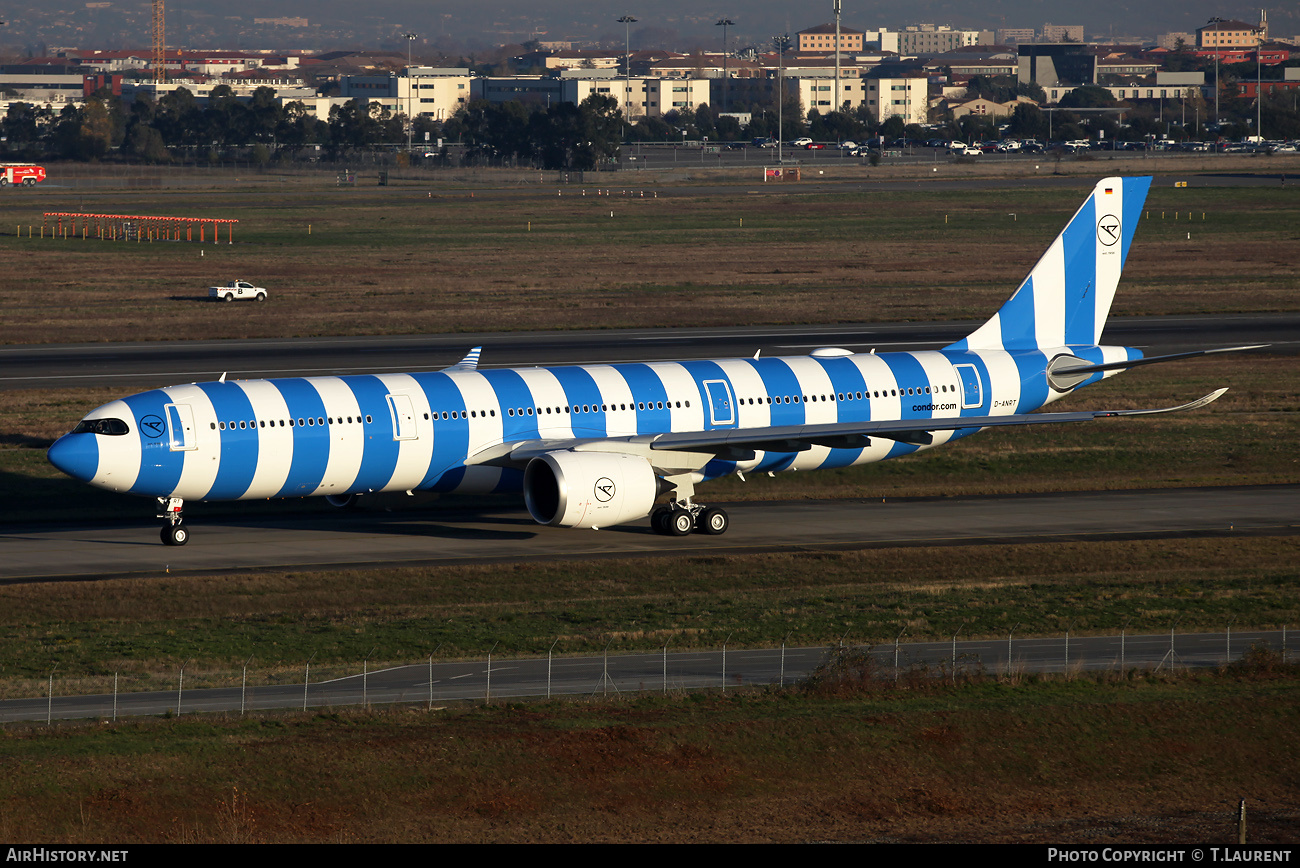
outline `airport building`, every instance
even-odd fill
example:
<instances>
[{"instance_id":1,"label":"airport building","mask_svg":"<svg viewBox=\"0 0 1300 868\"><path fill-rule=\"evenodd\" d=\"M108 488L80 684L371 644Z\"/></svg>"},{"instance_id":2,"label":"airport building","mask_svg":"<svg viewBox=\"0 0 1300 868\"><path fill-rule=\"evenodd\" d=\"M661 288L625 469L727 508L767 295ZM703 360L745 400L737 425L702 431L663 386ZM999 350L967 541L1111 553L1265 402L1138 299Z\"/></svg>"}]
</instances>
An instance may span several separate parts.
<instances>
[{"instance_id":1,"label":"airport building","mask_svg":"<svg viewBox=\"0 0 1300 868\"><path fill-rule=\"evenodd\" d=\"M341 76L339 100L361 99L368 104L379 103L395 114L446 120L471 98L471 85L474 80L468 68L409 67L398 74Z\"/></svg>"},{"instance_id":2,"label":"airport building","mask_svg":"<svg viewBox=\"0 0 1300 868\"><path fill-rule=\"evenodd\" d=\"M905 124L926 124L928 119L929 100L928 93L929 89L928 76L924 74L913 74L897 77L865 77L863 83L866 89L865 103L881 123L892 117L900 117Z\"/></svg>"}]
</instances>

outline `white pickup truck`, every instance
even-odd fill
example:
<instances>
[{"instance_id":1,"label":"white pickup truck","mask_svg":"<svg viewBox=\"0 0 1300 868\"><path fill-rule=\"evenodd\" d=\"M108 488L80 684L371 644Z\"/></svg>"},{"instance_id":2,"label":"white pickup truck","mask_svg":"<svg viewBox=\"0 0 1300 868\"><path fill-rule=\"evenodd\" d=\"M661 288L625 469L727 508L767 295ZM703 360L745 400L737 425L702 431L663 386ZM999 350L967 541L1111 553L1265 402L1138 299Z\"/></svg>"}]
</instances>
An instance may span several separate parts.
<instances>
[{"instance_id":1,"label":"white pickup truck","mask_svg":"<svg viewBox=\"0 0 1300 868\"><path fill-rule=\"evenodd\" d=\"M267 293L265 288L255 286L245 280L233 280L222 286L213 286L209 288L209 297L220 301L229 302L236 300L253 300L260 302L266 301Z\"/></svg>"}]
</instances>

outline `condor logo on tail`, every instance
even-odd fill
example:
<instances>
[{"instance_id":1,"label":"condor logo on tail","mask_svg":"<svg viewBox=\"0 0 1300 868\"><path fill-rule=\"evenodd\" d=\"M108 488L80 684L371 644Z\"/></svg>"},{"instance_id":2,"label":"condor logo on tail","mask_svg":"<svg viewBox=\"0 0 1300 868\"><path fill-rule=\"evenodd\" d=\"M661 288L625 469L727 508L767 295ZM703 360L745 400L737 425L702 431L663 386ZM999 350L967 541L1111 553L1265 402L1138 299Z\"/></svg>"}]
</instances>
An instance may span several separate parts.
<instances>
[{"instance_id":1,"label":"condor logo on tail","mask_svg":"<svg viewBox=\"0 0 1300 868\"><path fill-rule=\"evenodd\" d=\"M1113 215L1108 214L1102 217L1098 222L1098 240L1105 246L1112 246L1120 240L1121 236L1121 223L1119 219Z\"/></svg>"}]
</instances>

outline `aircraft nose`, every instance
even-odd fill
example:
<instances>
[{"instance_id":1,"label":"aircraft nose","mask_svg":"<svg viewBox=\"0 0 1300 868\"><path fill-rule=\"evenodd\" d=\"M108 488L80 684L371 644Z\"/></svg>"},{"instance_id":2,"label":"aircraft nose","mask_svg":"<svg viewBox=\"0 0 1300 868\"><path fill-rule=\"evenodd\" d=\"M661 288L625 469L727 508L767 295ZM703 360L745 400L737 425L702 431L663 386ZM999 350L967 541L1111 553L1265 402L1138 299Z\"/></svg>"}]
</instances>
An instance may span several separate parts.
<instances>
[{"instance_id":1,"label":"aircraft nose","mask_svg":"<svg viewBox=\"0 0 1300 868\"><path fill-rule=\"evenodd\" d=\"M67 475L82 481L90 481L96 474L99 462L99 452L95 434L89 433L74 433L62 436L50 448L47 453L48 460L56 467Z\"/></svg>"}]
</instances>

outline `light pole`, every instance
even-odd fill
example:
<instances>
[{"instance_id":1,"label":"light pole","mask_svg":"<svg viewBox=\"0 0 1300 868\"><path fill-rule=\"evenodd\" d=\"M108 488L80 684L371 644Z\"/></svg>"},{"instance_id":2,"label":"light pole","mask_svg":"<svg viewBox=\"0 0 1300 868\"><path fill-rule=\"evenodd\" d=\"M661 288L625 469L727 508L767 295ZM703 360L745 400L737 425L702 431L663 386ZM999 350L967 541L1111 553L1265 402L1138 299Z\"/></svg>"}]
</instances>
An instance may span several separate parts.
<instances>
[{"instance_id":1,"label":"light pole","mask_svg":"<svg viewBox=\"0 0 1300 868\"><path fill-rule=\"evenodd\" d=\"M634 17L625 14L616 21L625 24L625 82L624 105L624 138L626 138L626 128L630 120L629 100L630 96L630 24L639 21Z\"/></svg>"},{"instance_id":2,"label":"light pole","mask_svg":"<svg viewBox=\"0 0 1300 868\"><path fill-rule=\"evenodd\" d=\"M1257 80L1256 96L1257 108L1257 121L1255 133L1261 144L1263 140L1262 129L1262 61L1261 42L1256 42Z\"/></svg>"},{"instance_id":3,"label":"light pole","mask_svg":"<svg viewBox=\"0 0 1300 868\"><path fill-rule=\"evenodd\" d=\"M840 52L842 0L833 0L833 9L835 20L835 67L834 96L831 102L831 111L836 112L840 111L841 95L841 59Z\"/></svg>"},{"instance_id":4,"label":"light pole","mask_svg":"<svg viewBox=\"0 0 1300 868\"><path fill-rule=\"evenodd\" d=\"M723 45L723 77L722 92L723 112L727 112L727 93L729 86L727 60L727 28L736 24L733 20L724 17L718 20L715 25L723 27L724 34Z\"/></svg>"},{"instance_id":5,"label":"light pole","mask_svg":"<svg viewBox=\"0 0 1300 868\"><path fill-rule=\"evenodd\" d=\"M778 154L778 163L783 165L783 107L784 97L783 74L783 56L789 45L789 38L787 33L773 38L773 45L778 54L778 89L777 93L778 111L778 128L777 132Z\"/></svg>"},{"instance_id":6,"label":"light pole","mask_svg":"<svg viewBox=\"0 0 1300 868\"><path fill-rule=\"evenodd\" d=\"M411 54L413 42L417 37L417 34L408 32L403 35L408 41L408 64L406 69L407 109L408 156L412 149L413 119L411 108L411 93L413 78L411 74Z\"/></svg>"},{"instance_id":7,"label":"light pole","mask_svg":"<svg viewBox=\"0 0 1300 868\"><path fill-rule=\"evenodd\" d=\"M1220 32L1220 26L1225 20L1218 17L1210 18L1209 23L1215 25L1215 45L1214 49L1215 55L1215 109L1214 116L1216 139L1216 143L1219 136L1220 121L1219 116L1219 55L1221 48L1219 32Z\"/></svg>"}]
</instances>

